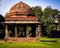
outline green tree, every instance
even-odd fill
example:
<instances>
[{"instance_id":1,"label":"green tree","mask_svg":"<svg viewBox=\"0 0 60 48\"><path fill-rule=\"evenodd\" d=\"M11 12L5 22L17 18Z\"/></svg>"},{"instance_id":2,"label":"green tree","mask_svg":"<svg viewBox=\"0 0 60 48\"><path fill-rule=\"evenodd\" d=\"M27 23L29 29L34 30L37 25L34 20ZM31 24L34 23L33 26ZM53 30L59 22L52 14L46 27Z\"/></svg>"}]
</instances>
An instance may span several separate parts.
<instances>
[{"instance_id":1,"label":"green tree","mask_svg":"<svg viewBox=\"0 0 60 48\"><path fill-rule=\"evenodd\" d=\"M53 9L53 16L58 15L59 12L58 9Z\"/></svg>"},{"instance_id":2,"label":"green tree","mask_svg":"<svg viewBox=\"0 0 60 48\"><path fill-rule=\"evenodd\" d=\"M6 21L5 20L5 19L0 13L0 29L4 29L3 26L2 22Z\"/></svg>"},{"instance_id":3,"label":"green tree","mask_svg":"<svg viewBox=\"0 0 60 48\"><path fill-rule=\"evenodd\" d=\"M41 17L43 14L41 6L34 6L36 7L32 7L32 9L34 13L40 22Z\"/></svg>"},{"instance_id":4,"label":"green tree","mask_svg":"<svg viewBox=\"0 0 60 48\"><path fill-rule=\"evenodd\" d=\"M4 38L4 31L5 29L3 24L1 23L5 21L4 17L0 14L0 37L1 35L0 39Z\"/></svg>"},{"instance_id":5,"label":"green tree","mask_svg":"<svg viewBox=\"0 0 60 48\"><path fill-rule=\"evenodd\" d=\"M47 6L42 12L42 10L41 6L36 6L32 8L39 21L42 21L43 23L43 30L44 28L43 32L44 34L47 33L48 35L52 32L53 34L52 30L55 30L55 23L54 25L55 21L54 16L58 14L58 9L54 9L50 7L52 6Z\"/></svg>"},{"instance_id":6,"label":"green tree","mask_svg":"<svg viewBox=\"0 0 60 48\"><path fill-rule=\"evenodd\" d=\"M54 16L58 14L58 10L56 9L52 9L51 6L49 6L44 9L43 14L44 18L42 18L42 21L45 23L43 24L46 28L45 29L48 35L53 31L51 30L55 30L55 26L54 21L55 23L54 18Z\"/></svg>"}]
</instances>

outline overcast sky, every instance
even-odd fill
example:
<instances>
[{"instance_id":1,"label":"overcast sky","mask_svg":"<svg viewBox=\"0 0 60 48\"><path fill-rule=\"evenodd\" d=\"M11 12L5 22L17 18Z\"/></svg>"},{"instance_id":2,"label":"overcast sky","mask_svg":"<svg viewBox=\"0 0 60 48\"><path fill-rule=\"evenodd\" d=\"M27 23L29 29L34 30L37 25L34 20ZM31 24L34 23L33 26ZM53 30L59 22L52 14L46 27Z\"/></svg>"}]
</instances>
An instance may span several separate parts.
<instances>
[{"instance_id":1,"label":"overcast sky","mask_svg":"<svg viewBox=\"0 0 60 48\"><path fill-rule=\"evenodd\" d=\"M0 0L0 14L5 15L8 11L9 13L9 10L12 6L21 1L27 4L32 7L33 6L41 6L42 8L43 9L48 6L51 6L52 8L60 10L60 0Z\"/></svg>"}]
</instances>

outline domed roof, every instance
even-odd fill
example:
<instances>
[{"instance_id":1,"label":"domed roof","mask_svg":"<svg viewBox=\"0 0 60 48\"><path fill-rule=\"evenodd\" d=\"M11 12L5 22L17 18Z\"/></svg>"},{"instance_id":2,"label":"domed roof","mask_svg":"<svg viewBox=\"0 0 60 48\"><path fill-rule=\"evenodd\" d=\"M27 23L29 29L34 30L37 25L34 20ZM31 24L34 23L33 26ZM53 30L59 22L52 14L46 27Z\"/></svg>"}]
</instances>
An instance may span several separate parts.
<instances>
[{"instance_id":1,"label":"domed roof","mask_svg":"<svg viewBox=\"0 0 60 48\"><path fill-rule=\"evenodd\" d=\"M9 13L10 13L14 12L15 14L15 12L23 15L23 14L28 15L33 15L33 11L32 11L31 7L26 4L22 2L20 2L16 4L10 9Z\"/></svg>"}]
</instances>

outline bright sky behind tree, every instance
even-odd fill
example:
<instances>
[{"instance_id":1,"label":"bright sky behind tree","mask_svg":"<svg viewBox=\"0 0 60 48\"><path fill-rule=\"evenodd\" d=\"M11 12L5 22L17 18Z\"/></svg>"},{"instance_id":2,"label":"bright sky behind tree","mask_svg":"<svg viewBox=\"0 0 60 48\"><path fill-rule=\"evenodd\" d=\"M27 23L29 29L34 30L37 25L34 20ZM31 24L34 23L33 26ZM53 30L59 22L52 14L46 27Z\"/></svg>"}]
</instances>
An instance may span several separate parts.
<instances>
[{"instance_id":1,"label":"bright sky behind tree","mask_svg":"<svg viewBox=\"0 0 60 48\"><path fill-rule=\"evenodd\" d=\"M41 6L42 8L43 9L47 7L48 6L50 6L54 9L58 9L60 12L60 0L0 0L0 14L4 15L4 17L6 13L10 11L9 10L12 6L21 1L27 4L32 7L37 6Z\"/></svg>"}]
</instances>

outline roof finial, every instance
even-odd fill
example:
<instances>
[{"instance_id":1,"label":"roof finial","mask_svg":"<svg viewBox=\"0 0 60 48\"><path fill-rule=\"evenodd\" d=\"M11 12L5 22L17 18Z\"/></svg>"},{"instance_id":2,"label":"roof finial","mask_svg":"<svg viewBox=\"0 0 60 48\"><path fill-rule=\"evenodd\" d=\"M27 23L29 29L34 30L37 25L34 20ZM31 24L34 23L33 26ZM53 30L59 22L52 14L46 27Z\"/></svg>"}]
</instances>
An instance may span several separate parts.
<instances>
[{"instance_id":1,"label":"roof finial","mask_svg":"<svg viewBox=\"0 0 60 48\"><path fill-rule=\"evenodd\" d=\"M22 3L22 1L19 2Z\"/></svg>"}]
</instances>

